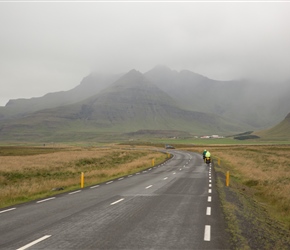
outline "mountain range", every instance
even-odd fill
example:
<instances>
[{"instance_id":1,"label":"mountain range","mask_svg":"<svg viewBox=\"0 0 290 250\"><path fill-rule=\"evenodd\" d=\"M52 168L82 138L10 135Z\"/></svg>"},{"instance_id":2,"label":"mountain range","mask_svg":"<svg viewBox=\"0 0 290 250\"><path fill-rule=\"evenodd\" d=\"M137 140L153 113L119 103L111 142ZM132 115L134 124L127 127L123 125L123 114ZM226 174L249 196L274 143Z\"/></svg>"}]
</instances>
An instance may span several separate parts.
<instances>
[{"instance_id":1,"label":"mountain range","mask_svg":"<svg viewBox=\"0 0 290 250\"><path fill-rule=\"evenodd\" d=\"M286 93L290 91L289 85L285 84L282 89L276 90L271 86L255 85L248 81L216 81L187 70L178 72L163 66L158 66L143 74L135 70L131 70L127 73L118 75L102 75L93 73L83 79L81 83L72 90L47 94L38 98L10 100L5 107L0 107L0 137L4 140L84 140L96 138L103 135L112 136L134 133L138 131L159 131L163 135L165 130L170 134L177 131L193 135L212 134L219 134L223 135L251 130L259 130L275 125L283 119L290 111L290 102Z\"/></svg>"}]
</instances>

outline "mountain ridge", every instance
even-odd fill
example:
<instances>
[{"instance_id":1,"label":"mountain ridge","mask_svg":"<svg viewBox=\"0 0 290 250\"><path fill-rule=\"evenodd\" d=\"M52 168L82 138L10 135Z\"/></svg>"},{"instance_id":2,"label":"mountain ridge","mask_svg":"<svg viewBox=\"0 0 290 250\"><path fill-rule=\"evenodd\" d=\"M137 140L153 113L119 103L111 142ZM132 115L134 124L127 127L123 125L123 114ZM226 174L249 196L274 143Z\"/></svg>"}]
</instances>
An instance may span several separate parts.
<instances>
[{"instance_id":1,"label":"mountain ridge","mask_svg":"<svg viewBox=\"0 0 290 250\"><path fill-rule=\"evenodd\" d=\"M78 130L121 132L129 133L133 131L150 129L177 130L198 134L207 132L220 133L240 132L254 130L259 130L263 127L270 127L271 123L267 118L270 112L281 115L277 110L290 110L290 104L285 90L278 89L282 100L278 100L273 92L272 103L259 101L269 98L269 96L261 97L257 96L256 88L246 81L216 81L188 70L176 71L164 66L157 66L144 74L134 69L125 74L115 75L105 75L91 74L83 79L80 84L71 90L51 93L39 98L25 100L17 100L0 110L0 127L2 135L7 134L9 129L29 128L39 129L36 125L40 126L43 130L52 131L60 130L65 131L65 125L73 130L78 126ZM28 121L33 119L35 125ZM271 109L271 103L275 105Z\"/></svg>"},{"instance_id":2,"label":"mountain ridge","mask_svg":"<svg viewBox=\"0 0 290 250\"><path fill-rule=\"evenodd\" d=\"M91 135L97 132L127 133L140 130L173 130L186 131L198 134L210 131L214 133L232 131L239 131L242 127L229 120L213 114L208 114L200 112L184 110L180 108L174 99L151 82L141 73L135 70L131 70L116 81L111 86L88 98L80 102L54 108L40 110L26 115L21 118L7 122L0 127L0 135L4 137L8 135L18 134L18 131L22 131L22 136L26 138L31 137L41 137L41 131L48 133L58 134L57 137L61 139L60 130L62 134L71 133L76 133L79 131L90 131Z\"/></svg>"}]
</instances>

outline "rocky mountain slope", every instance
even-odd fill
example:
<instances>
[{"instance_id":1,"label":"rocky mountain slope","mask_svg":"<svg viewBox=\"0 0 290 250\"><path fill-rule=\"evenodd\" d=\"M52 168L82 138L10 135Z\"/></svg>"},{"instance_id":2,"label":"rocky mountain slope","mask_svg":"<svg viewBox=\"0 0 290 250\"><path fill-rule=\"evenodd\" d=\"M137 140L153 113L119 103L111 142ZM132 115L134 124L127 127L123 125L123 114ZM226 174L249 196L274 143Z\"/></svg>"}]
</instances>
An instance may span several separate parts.
<instances>
[{"instance_id":1,"label":"rocky mountain slope","mask_svg":"<svg viewBox=\"0 0 290 250\"><path fill-rule=\"evenodd\" d=\"M178 106L177 102L171 97L152 83L142 74L134 69L106 88L97 94L80 102L51 109L45 109L32 113L26 115L21 118L0 122L0 135L7 138L10 136L14 137L20 134L26 138L33 137L40 137L44 134L48 136L61 138L61 134L76 133L84 132L94 134L100 132L115 132L122 133L131 132L143 129L148 130L171 130L186 131L195 134L210 132L213 134L218 133L224 133L241 131L243 126L223 117L214 114L185 110Z\"/></svg>"}]
</instances>

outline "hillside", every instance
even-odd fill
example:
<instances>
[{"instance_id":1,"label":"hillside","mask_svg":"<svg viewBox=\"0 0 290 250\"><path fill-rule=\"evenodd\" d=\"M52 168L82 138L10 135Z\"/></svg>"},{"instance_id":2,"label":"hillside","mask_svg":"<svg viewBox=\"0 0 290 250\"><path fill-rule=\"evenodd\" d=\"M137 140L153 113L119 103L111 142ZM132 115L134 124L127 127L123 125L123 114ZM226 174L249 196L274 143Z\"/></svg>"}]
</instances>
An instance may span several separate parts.
<instances>
[{"instance_id":1,"label":"hillside","mask_svg":"<svg viewBox=\"0 0 290 250\"><path fill-rule=\"evenodd\" d=\"M196 135L205 134L221 134L225 135L250 131L257 131L275 126L280 121L288 114L290 107L290 100L288 96L290 89L289 81L277 86L263 83L254 83L246 80L236 81L217 81L187 70L176 71L164 66L158 66L143 74L135 70L133 70L126 74L116 75L102 75L93 73L83 79L80 84L71 90L51 93L35 98L10 100L5 107L0 107L0 132L1 138L41 138L45 135L49 138L55 137L55 133L62 138L67 135L93 138L96 133L102 134L106 133L131 133L139 130L144 131L155 130L180 131Z\"/></svg>"},{"instance_id":2,"label":"hillside","mask_svg":"<svg viewBox=\"0 0 290 250\"><path fill-rule=\"evenodd\" d=\"M143 74L149 79L170 96L179 101L179 104L186 109L194 111L213 113L235 120L239 123L243 123L251 127L251 130L258 130L274 126L279 121L284 118L290 108L290 100L287 95L290 90L290 86L289 82L279 83L279 89L276 84L270 84L263 82L254 82L247 80L219 81L211 79L187 70L183 70L179 72L172 70L165 66L158 66Z\"/></svg>"},{"instance_id":3,"label":"hillside","mask_svg":"<svg viewBox=\"0 0 290 250\"><path fill-rule=\"evenodd\" d=\"M255 132L255 135L257 135L261 137L262 139L275 140L290 140L290 113L289 113L282 122L271 128L266 130L260 131Z\"/></svg>"},{"instance_id":4,"label":"hillside","mask_svg":"<svg viewBox=\"0 0 290 250\"><path fill-rule=\"evenodd\" d=\"M81 102L52 109L46 109L29 114L22 118L3 123L0 128L0 134L2 138L11 138L22 140L31 138L38 139L49 138L54 140L58 140L66 138L75 138L76 135L86 134L86 138L94 138L99 133L126 133L141 130L171 130L186 131L195 134L209 133L213 134L220 133L239 132L244 128L229 120L216 115L193 111L184 110L178 106L175 100L153 84L142 74L135 70L133 70L123 76L109 87L103 90L99 93Z\"/></svg>"},{"instance_id":5,"label":"hillside","mask_svg":"<svg viewBox=\"0 0 290 250\"><path fill-rule=\"evenodd\" d=\"M6 119L11 117L20 116L41 110L46 109L58 107L75 103L79 102L89 97L98 93L105 88L118 79L121 75L108 75L96 74L92 73L85 77L78 86L70 90L51 93L49 93L41 97L37 97L29 99L19 99L11 100L7 103L5 107L0 107L0 119Z\"/></svg>"}]
</instances>

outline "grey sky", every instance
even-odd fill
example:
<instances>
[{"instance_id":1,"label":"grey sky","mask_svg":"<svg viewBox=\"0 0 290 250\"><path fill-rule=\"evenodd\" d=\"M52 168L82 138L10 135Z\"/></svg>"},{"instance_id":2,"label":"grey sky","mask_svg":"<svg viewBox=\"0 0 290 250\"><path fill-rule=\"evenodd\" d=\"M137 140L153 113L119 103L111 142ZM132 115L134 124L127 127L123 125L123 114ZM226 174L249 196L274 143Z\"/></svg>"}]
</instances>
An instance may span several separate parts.
<instances>
[{"instance_id":1,"label":"grey sky","mask_svg":"<svg viewBox=\"0 0 290 250\"><path fill-rule=\"evenodd\" d=\"M119 73L128 71L134 68L144 73L160 63L176 70L187 69L214 79L221 80L248 78L276 79L281 80L290 79L290 2L264 2L260 3L234 2L209 2L205 3L195 2L156 3L96 2L4 2L0 2L0 106L5 105L9 99L38 97L47 93L70 89L79 84L82 79L92 71Z\"/></svg>"}]
</instances>

